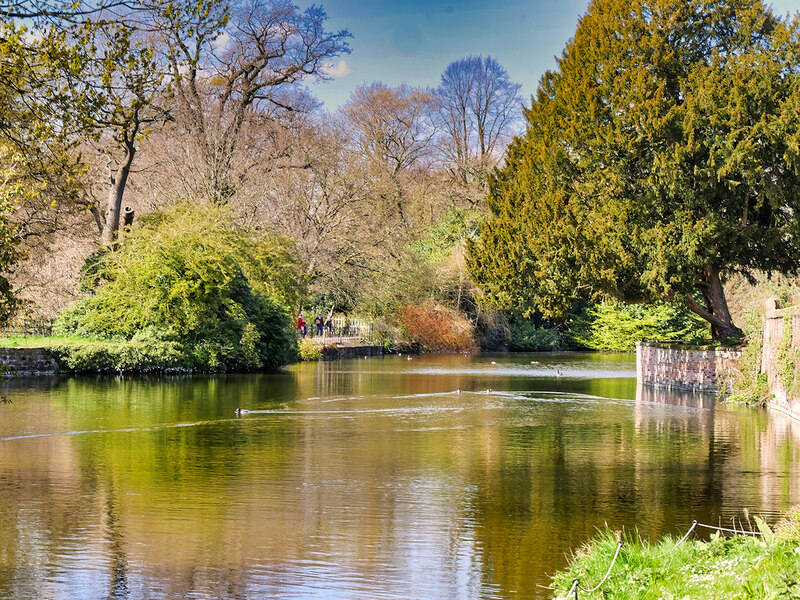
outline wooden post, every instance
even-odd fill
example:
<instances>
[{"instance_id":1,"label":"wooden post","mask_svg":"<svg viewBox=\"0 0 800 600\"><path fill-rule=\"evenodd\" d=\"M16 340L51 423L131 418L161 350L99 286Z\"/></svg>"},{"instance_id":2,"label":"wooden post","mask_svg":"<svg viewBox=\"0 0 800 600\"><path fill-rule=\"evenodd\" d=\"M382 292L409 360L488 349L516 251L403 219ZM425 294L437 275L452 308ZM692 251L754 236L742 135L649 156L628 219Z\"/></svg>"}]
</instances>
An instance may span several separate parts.
<instances>
[{"instance_id":1,"label":"wooden post","mask_svg":"<svg viewBox=\"0 0 800 600\"><path fill-rule=\"evenodd\" d=\"M129 206L125 206L122 212L120 222L121 220L121 225L119 233L119 237L122 238L128 232L132 225L134 220L135 212L133 208Z\"/></svg>"}]
</instances>

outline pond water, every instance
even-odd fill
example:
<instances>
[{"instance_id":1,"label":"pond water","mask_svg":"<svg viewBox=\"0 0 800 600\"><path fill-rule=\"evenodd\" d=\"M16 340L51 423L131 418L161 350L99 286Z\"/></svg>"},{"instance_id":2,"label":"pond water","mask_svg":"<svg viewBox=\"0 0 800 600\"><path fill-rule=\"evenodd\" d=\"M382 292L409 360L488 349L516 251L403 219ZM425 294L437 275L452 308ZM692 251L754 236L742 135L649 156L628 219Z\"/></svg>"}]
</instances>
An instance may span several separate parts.
<instances>
[{"instance_id":1,"label":"pond water","mask_svg":"<svg viewBox=\"0 0 800 600\"><path fill-rule=\"evenodd\" d=\"M719 405L710 396L669 394L636 387L632 355L519 354L465 356L400 356L296 365L279 374L157 378L44 378L9 381L1 390L13 403L0 405L0 599L98 599L249 598L402 599L549 598L549 575L566 564L566 556L603 527L637 529L644 538L685 532L693 520L724 525L747 509L772 521L800 498L800 424L778 414ZM238 406L252 411L238 418L233 412Z\"/></svg>"}]
</instances>

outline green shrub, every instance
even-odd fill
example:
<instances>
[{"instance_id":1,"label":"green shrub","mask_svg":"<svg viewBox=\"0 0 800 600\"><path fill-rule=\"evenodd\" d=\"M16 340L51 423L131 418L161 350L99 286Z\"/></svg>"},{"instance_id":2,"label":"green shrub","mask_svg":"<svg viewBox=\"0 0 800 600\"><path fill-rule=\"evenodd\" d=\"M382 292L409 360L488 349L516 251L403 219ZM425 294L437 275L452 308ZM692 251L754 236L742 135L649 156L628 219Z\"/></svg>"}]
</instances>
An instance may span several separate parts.
<instances>
[{"instance_id":1,"label":"green shrub","mask_svg":"<svg viewBox=\"0 0 800 600\"><path fill-rule=\"evenodd\" d=\"M47 354L58 361L60 368L76 372L159 372L182 371L192 368L191 362L187 361L180 344L172 341L151 342L132 341L128 342L114 342L61 345L48 348Z\"/></svg>"},{"instance_id":2,"label":"green shrub","mask_svg":"<svg viewBox=\"0 0 800 600\"><path fill-rule=\"evenodd\" d=\"M793 337L792 316L784 316L784 334L778 347L776 359L779 379L783 387L788 393L790 397L796 397L800 396L800 381L798 381L798 370L800 370L800 349L796 348L792 346Z\"/></svg>"},{"instance_id":3,"label":"green shrub","mask_svg":"<svg viewBox=\"0 0 800 600\"><path fill-rule=\"evenodd\" d=\"M135 340L146 332L160 349L181 347L186 367L206 370L270 368L291 362L297 354L287 306L296 302L302 290L296 282L297 263L287 242L274 236L268 238L237 226L225 207L183 204L165 212L147 216L118 249L93 257L86 280L95 292L73 305L58 318L55 327L56 334L74 334L105 339L131 341L127 355L105 356L102 350L81 350L69 360L81 365L92 355L98 364L135 364L143 357Z\"/></svg>"},{"instance_id":4,"label":"green shrub","mask_svg":"<svg viewBox=\"0 0 800 600\"><path fill-rule=\"evenodd\" d=\"M747 343L742 349L741 355L738 361L730 366L724 371L720 380L720 395L725 397L725 402L755 405L765 405L771 397L771 392L767 375L761 372L761 362L763 346L763 317L758 311L747 311L742 316L741 320Z\"/></svg>"},{"instance_id":5,"label":"green shrub","mask_svg":"<svg viewBox=\"0 0 800 600\"><path fill-rule=\"evenodd\" d=\"M510 337L509 350L521 352L556 351L574 349L574 343L569 335L565 335L559 327L551 326L537 325L535 321L519 317L515 317L509 321L510 331Z\"/></svg>"},{"instance_id":6,"label":"green shrub","mask_svg":"<svg viewBox=\"0 0 800 600\"><path fill-rule=\"evenodd\" d=\"M619 351L633 351L637 342L645 339L658 340L685 340L689 341L708 337L708 324L681 304L663 303L649 305L643 304L626 304L615 301L606 301L589 306L584 314L576 317L570 329L572 337L579 346L594 350Z\"/></svg>"},{"instance_id":7,"label":"green shrub","mask_svg":"<svg viewBox=\"0 0 800 600\"><path fill-rule=\"evenodd\" d=\"M323 353L320 347L312 339L304 338L299 342L299 355L302 361L316 361L322 359Z\"/></svg>"}]
</instances>

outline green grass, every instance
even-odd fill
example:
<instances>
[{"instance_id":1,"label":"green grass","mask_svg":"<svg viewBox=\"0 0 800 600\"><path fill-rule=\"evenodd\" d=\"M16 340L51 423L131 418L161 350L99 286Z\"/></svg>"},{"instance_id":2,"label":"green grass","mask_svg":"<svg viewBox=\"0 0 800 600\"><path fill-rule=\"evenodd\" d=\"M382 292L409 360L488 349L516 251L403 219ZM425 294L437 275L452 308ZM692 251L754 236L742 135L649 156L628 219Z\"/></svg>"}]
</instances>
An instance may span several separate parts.
<instances>
[{"instance_id":1,"label":"green grass","mask_svg":"<svg viewBox=\"0 0 800 600\"><path fill-rule=\"evenodd\" d=\"M59 336L37 337L27 337L20 336L12 337L0 338L0 347L15 347L40 348L67 345L90 345L95 344L108 343L108 341L99 340L95 339L76 336Z\"/></svg>"},{"instance_id":2,"label":"green grass","mask_svg":"<svg viewBox=\"0 0 800 600\"><path fill-rule=\"evenodd\" d=\"M679 538L667 537L654 544L642 541L636 535L623 535L623 547L607 581L594 593L579 592L580 599L655 600L800 599L800 509L778 524L774 532L756 518L759 528L766 534L762 537L746 536L727 537L716 534L706 541L688 540L678 545ZM583 589L591 589L602 580L619 545L613 532L605 531L576 553L569 567L554 576L555 598L564 598L576 577Z\"/></svg>"}]
</instances>

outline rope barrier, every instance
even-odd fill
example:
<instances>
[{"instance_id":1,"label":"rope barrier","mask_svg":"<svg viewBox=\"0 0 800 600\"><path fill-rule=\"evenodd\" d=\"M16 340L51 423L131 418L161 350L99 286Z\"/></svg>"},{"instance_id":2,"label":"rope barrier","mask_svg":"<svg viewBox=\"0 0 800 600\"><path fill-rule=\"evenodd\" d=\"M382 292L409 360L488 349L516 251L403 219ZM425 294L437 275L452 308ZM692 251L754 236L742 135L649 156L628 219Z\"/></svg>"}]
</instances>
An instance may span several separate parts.
<instances>
[{"instance_id":1,"label":"rope barrier","mask_svg":"<svg viewBox=\"0 0 800 600\"><path fill-rule=\"evenodd\" d=\"M590 589L583 588L578 582L578 587L583 591L587 593L592 593L601 587L609 577L611 572L618 557L621 549L623 545L623 541L620 539L614 556L610 565L605 575L601 581L594 588ZM577 593L576 596L577 599Z\"/></svg>"},{"instance_id":2,"label":"rope barrier","mask_svg":"<svg viewBox=\"0 0 800 600\"><path fill-rule=\"evenodd\" d=\"M580 585L580 578L573 579L572 585L564 598L568 600L572 594L573 600L578 600L578 592L579 590L588 594L597 591L606 581L609 577L619 555L623 544L622 539L619 539L617 548L614 556L603 579L594 587L590 589L586 589ZM764 534L760 532L744 530L744 529L727 528L700 523L694 519L691 526L684 536L675 544L669 554L690 537L694 536L697 527L701 527L709 529L743 535L763 536Z\"/></svg>"},{"instance_id":3,"label":"rope barrier","mask_svg":"<svg viewBox=\"0 0 800 600\"><path fill-rule=\"evenodd\" d=\"M578 600L579 578L575 578L570 589L565 597L568 600L570 595L574 593L574 600Z\"/></svg>"},{"instance_id":4,"label":"rope barrier","mask_svg":"<svg viewBox=\"0 0 800 600\"><path fill-rule=\"evenodd\" d=\"M697 526L698 526L698 522L695 520L693 520L692 525L685 535L677 542L673 548L673 550L678 546L684 542L688 537L694 533Z\"/></svg>"},{"instance_id":5,"label":"rope barrier","mask_svg":"<svg viewBox=\"0 0 800 600\"><path fill-rule=\"evenodd\" d=\"M698 527L704 527L704 528L733 533L741 535L748 535L763 536L763 533L754 531L742 530L726 528L698 523L695 522Z\"/></svg>"}]
</instances>

